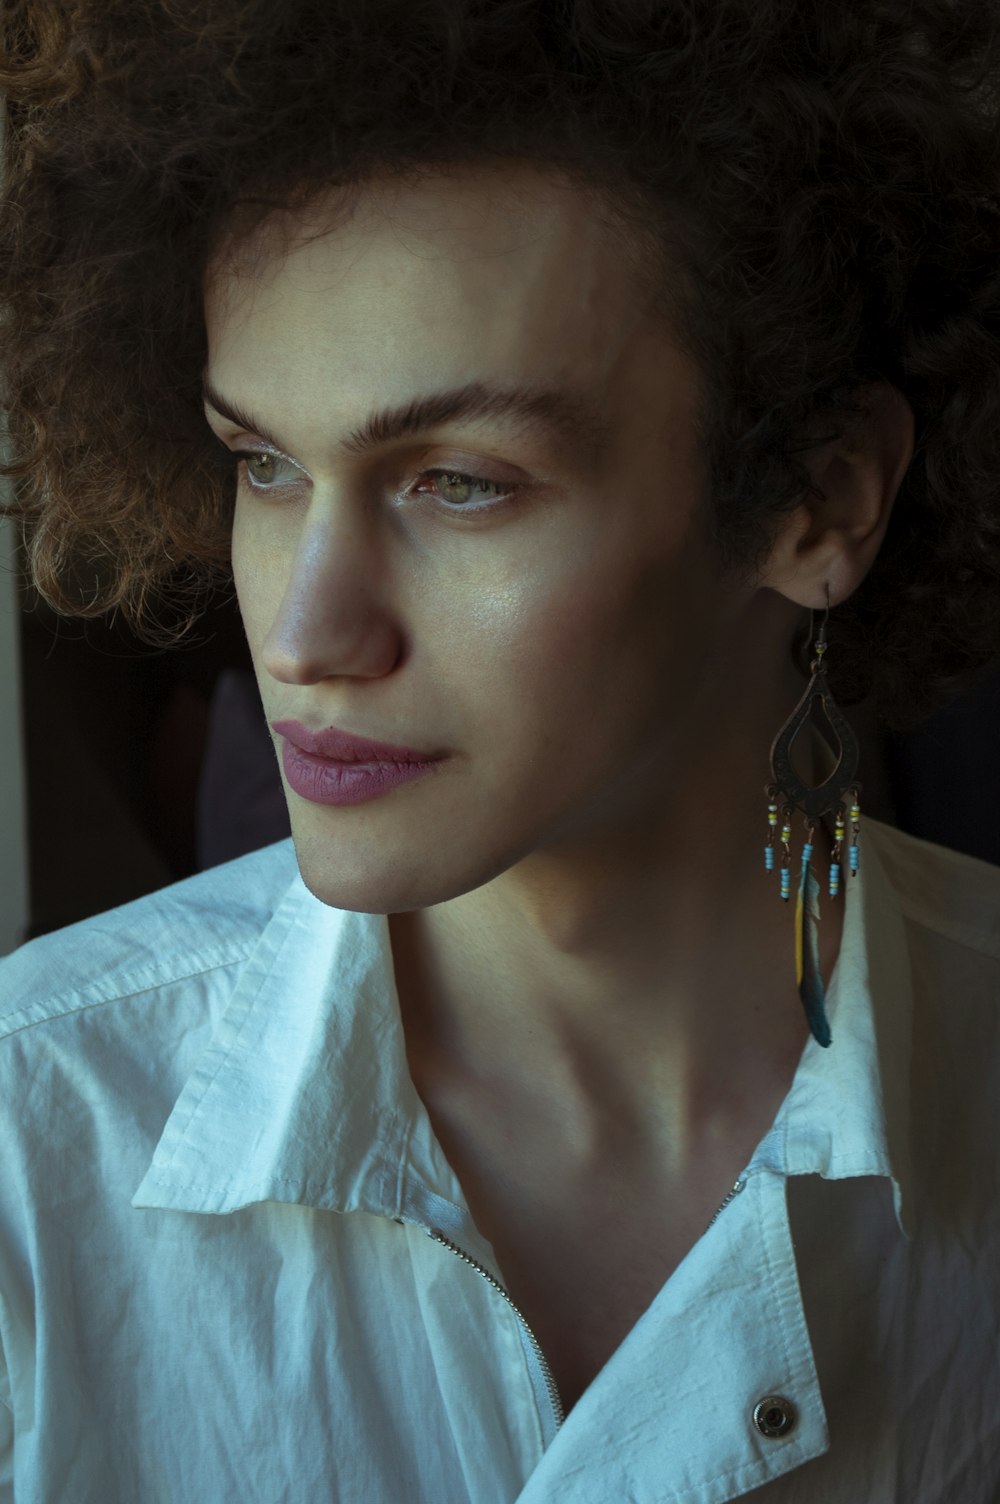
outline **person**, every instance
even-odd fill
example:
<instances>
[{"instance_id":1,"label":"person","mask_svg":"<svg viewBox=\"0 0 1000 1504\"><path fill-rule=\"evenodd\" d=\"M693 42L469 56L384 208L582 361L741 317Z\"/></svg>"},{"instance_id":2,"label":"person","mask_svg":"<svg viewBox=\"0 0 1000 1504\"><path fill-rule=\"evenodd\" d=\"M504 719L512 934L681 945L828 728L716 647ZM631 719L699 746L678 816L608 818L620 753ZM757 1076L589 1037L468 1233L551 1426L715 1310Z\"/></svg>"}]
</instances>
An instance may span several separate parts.
<instances>
[{"instance_id":1,"label":"person","mask_svg":"<svg viewBox=\"0 0 1000 1504\"><path fill-rule=\"evenodd\" d=\"M181 635L227 555L289 806L291 838L21 947L1 964L3 1172L0 1187L1 1497L22 1501L433 1501L540 1504L730 1500L992 1504L1000 1492L997 868L864 816L864 770L842 708L872 694L887 725L918 719L1000 658L998 16L992 3L735 0L287 0L13 0L0 21L8 118L0 280L13 501L35 586L64 612L111 612Z\"/></svg>"}]
</instances>

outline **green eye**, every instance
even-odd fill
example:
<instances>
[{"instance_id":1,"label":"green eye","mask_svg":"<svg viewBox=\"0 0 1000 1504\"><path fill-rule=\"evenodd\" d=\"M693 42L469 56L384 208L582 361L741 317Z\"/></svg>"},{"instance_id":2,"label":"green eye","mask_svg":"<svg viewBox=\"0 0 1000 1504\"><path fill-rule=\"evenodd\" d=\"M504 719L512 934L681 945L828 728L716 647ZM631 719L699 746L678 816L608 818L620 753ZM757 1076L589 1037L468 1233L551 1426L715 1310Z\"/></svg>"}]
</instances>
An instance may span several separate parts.
<instances>
[{"instance_id":1,"label":"green eye","mask_svg":"<svg viewBox=\"0 0 1000 1504\"><path fill-rule=\"evenodd\" d=\"M274 456L261 453L249 455L245 461L247 473L253 483L266 485L274 479Z\"/></svg>"},{"instance_id":2,"label":"green eye","mask_svg":"<svg viewBox=\"0 0 1000 1504\"><path fill-rule=\"evenodd\" d=\"M486 478L444 469L433 469L425 472L418 484L426 480L432 481L441 499L453 508L472 510L508 494L510 488L505 488L503 484Z\"/></svg>"},{"instance_id":3,"label":"green eye","mask_svg":"<svg viewBox=\"0 0 1000 1504\"><path fill-rule=\"evenodd\" d=\"M245 477L247 489L252 491L267 492L278 490L296 481L304 474L299 467L282 455L269 451L255 450L251 451L231 451L232 458L238 463L240 474ZM291 473L282 476L282 469Z\"/></svg>"}]
</instances>

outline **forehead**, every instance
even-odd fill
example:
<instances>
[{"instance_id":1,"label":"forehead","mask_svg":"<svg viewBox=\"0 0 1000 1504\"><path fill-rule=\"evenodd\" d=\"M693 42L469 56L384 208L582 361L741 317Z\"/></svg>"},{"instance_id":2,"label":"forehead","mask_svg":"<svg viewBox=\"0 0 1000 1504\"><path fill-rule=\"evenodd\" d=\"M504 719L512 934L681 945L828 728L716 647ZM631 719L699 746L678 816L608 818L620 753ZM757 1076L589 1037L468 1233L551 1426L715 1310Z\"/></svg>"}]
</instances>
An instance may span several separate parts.
<instances>
[{"instance_id":1,"label":"forehead","mask_svg":"<svg viewBox=\"0 0 1000 1504\"><path fill-rule=\"evenodd\" d=\"M360 360L387 373L420 348L425 361L430 340L437 360L461 364L471 358L470 342L511 377L537 374L540 362L551 376L586 373L600 380L647 314L643 254L598 192L536 169L491 167L426 173L411 181L384 180L328 194L297 214L281 214L215 259L205 290L212 363L251 346L267 345L273 359L283 360L293 346L304 356L321 344L338 360L354 366Z\"/></svg>"}]
</instances>

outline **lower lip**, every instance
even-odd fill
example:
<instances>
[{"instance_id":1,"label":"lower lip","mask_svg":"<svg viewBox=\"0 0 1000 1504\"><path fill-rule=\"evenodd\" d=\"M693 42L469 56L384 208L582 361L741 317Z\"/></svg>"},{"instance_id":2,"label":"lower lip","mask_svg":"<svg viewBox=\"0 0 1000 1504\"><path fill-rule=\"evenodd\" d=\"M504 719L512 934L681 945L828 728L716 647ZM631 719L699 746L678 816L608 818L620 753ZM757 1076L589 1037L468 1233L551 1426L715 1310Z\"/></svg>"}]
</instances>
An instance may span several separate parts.
<instances>
[{"instance_id":1,"label":"lower lip","mask_svg":"<svg viewBox=\"0 0 1000 1504\"><path fill-rule=\"evenodd\" d=\"M377 798L398 786L421 776L433 766L432 762L340 762L307 753L285 738L282 745L282 762L287 782L296 794L311 802L328 805L348 805L359 804Z\"/></svg>"}]
</instances>

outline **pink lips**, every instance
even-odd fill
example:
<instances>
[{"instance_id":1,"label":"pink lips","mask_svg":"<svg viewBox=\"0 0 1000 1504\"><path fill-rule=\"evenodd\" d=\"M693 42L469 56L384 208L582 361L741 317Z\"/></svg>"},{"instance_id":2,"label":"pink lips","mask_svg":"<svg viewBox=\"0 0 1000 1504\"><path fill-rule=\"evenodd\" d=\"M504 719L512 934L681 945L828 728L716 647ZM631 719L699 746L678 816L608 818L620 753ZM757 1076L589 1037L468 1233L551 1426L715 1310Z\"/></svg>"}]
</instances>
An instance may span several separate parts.
<instances>
[{"instance_id":1,"label":"pink lips","mask_svg":"<svg viewBox=\"0 0 1000 1504\"><path fill-rule=\"evenodd\" d=\"M271 722L273 730L286 737L302 750L314 756L341 762L385 761L390 762L428 762L434 760L435 755L400 746L365 739L332 727L318 732L313 732L295 720Z\"/></svg>"},{"instance_id":2,"label":"pink lips","mask_svg":"<svg viewBox=\"0 0 1000 1504\"><path fill-rule=\"evenodd\" d=\"M335 728L312 732L296 720L271 722L272 729L283 737L282 762L287 781L295 793L313 803L344 805L360 803L377 797L402 783L423 775L442 756L358 737Z\"/></svg>"}]
</instances>

